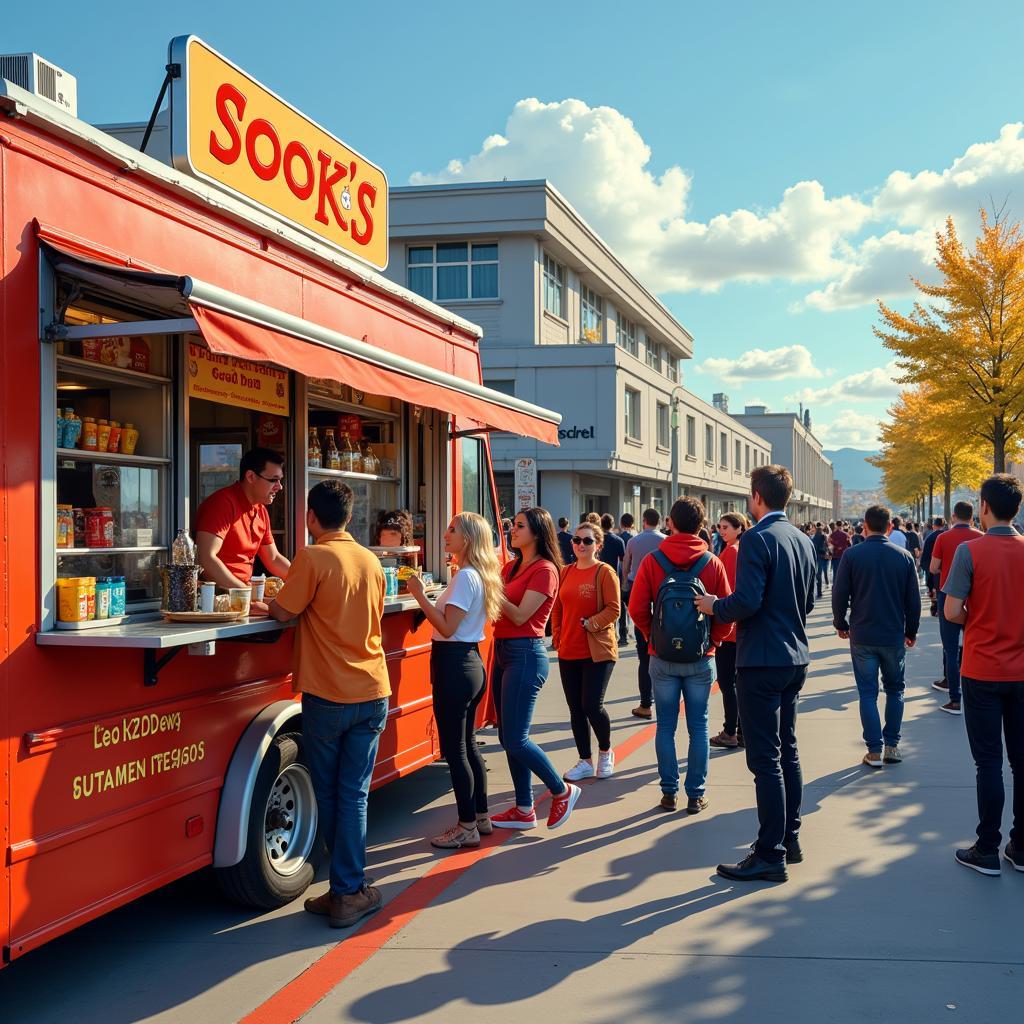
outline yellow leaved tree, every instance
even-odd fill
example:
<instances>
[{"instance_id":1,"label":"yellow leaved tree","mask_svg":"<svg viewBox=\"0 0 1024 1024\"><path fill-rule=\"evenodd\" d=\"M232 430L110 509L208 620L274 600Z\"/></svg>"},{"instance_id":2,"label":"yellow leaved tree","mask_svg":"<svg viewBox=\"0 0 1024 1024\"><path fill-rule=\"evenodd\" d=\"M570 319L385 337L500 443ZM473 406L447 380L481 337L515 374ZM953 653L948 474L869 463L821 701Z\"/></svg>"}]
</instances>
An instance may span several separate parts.
<instances>
[{"instance_id":1,"label":"yellow leaved tree","mask_svg":"<svg viewBox=\"0 0 1024 1024\"><path fill-rule=\"evenodd\" d=\"M916 301L910 315L901 314L878 302L883 325L873 330L888 348L895 353L906 385L927 385L933 400L944 410L960 414L959 429L987 444L991 453L989 468L1004 473L1007 459L1019 454L1024 436L1024 237L1019 223L1011 224L998 215L991 218L981 210L981 232L970 252L959 239L952 218L947 219L945 232L938 232L936 265L942 280L934 286L914 280L919 291L933 301L926 305Z\"/></svg>"}]
</instances>

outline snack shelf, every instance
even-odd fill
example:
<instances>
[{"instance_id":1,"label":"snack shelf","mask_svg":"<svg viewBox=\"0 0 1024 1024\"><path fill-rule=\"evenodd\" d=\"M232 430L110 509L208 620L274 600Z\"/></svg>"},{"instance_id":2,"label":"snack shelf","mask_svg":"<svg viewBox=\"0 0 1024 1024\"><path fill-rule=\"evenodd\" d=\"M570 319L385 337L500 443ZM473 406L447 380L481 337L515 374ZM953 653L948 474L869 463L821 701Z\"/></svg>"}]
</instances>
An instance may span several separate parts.
<instances>
[{"instance_id":1,"label":"snack shelf","mask_svg":"<svg viewBox=\"0 0 1024 1024\"><path fill-rule=\"evenodd\" d=\"M138 386L155 387L172 383L171 378L120 367L113 366L74 356L57 356L57 370L72 371L82 376L106 383L120 383Z\"/></svg>"},{"instance_id":2,"label":"snack shelf","mask_svg":"<svg viewBox=\"0 0 1024 1024\"><path fill-rule=\"evenodd\" d=\"M57 458L66 458L86 461L108 463L114 465L143 466L166 466L171 464L171 459L153 456L133 455L80 449L56 448Z\"/></svg>"},{"instance_id":3,"label":"snack shelf","mask_svg":"<svg viewBox=\"0 0 1024 1024\"><path fill-rule=\"evenodd\" d=\"M398 484L401 478L384 476L359 472L321 468L307 467L308 475L328 478L351 479L366 481Z\"/></svg>"},{"instance_id":4,"label":"snack shelf","mask_svg":"<svg viewBox=\"0 0 1024 1024\"><path fill-rule=\"evenodd\" d=\"M72 556L143 553L167 550L167 545L150 545L146 546L125 546L101 547L56 548L57 557Z\"/></svg>"}]
</instances>

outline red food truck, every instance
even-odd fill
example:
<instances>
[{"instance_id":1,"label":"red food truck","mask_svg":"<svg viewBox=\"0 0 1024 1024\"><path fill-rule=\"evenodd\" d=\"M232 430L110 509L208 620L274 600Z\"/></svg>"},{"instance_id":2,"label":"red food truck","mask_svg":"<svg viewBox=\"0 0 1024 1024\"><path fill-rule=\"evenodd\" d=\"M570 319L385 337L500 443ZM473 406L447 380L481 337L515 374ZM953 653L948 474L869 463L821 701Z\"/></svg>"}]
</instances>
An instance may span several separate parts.
<instances>
[{"instance_id":1,"label":"red food truck","mask_svg":"<svg viewBox=\"0 0 1024 1024\"><path fill-rule=\"evenodd\" d=\"M161 616L161 568L171 542L205 496L236 478L240 453L258 442L286 455L287 488L270 510L277 547L288 555L305 543L305 492L321 478L343 477L356 493L352 533L367 545L380 510L410 509L423 569L446 579L441 536L454 509L476 510L490 519L501 544L486 431L494 428L556 442L558 415L481 386L478 328L381 277L387 251L387 184L383 173L194 38L175 39L171 50L173 167L145 155L16 85L0 80L0 444L0 568L3 608L0 642L0 942L5 963L89 920L187 873L212 864L229 896L265 908L295 899L311 882L320 850L315 801L302 757L301 710L290 689L292 631L264 617L226 623L171 623ZM409 597L388 598L383 633L394 693L373 781L379 786L437 758L428 669L431 630ZM342 469L318 465L310 439L326 442L328 430L339 443Z\"/></svg>"}]
</instances>

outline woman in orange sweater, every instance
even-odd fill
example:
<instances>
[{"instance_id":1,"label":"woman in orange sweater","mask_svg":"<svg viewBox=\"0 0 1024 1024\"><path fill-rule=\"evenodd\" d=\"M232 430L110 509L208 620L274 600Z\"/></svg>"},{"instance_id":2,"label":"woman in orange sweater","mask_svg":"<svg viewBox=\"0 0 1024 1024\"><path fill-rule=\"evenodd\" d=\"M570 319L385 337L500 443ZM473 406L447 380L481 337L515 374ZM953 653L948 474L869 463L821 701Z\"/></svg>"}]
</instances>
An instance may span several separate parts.
<instances>
[{"instance_id":1,"label":"woman in orange sweater","mask_svg":"<svg viewBox=\"0 0 1024 1024\"><path fill-rule=\"evenodd\" d=\"M572 782L591 777L608 778L614 774L614 754L611 748L611 723L603 701L617 656L615 628L619 617L621 602L619 581L616 572L598 558L604 537L601 527L585 521L574 530L572 541L576 561L562 570L559 590L551 614L553 647L558 651L560 676L570 713L572 731L579 755L578 763L563 774L566 780ZM599 751L598 768L594 768L591 743L591 728L597 737Z\"/></svg>"},{"instance_id":2,"label":"woman in orange sweater","mask_svg":"<svg viewBox=\"0 0 1024 1024\"><path fill-rule=\"evenodd\" d=\"M723 701L724 717L723 731L709 740L711 746L722 748L735 748L743 745L736 688L736 628L734 624L728 636L721 642L715 653L716 674ZM725 545L718 556L724 567L730 585L735 591L738 550L741 537L750 524L743 513L728 512L721 515L718 530Z\"/></svg>"}]
</instances>

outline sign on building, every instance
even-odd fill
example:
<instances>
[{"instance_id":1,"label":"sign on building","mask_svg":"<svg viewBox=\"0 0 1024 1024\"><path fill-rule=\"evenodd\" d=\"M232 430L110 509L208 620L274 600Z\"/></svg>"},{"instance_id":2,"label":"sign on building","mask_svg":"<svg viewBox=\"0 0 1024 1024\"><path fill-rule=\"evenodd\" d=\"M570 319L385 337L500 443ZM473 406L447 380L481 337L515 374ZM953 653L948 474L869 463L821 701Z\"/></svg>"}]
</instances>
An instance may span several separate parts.
<instances>
[{"instance_id":1,"label":"sign on building","mask_svg":"<svg viewBox=\"0 0 1024 1024\"><path fill-rule=\"evenodd\" d=\"M515 510L518 511L523 509L536 507L538 503L537 482L537 461L532 458L521 458L516 460L515 469Z\"/></svg>"}]
</instances>

